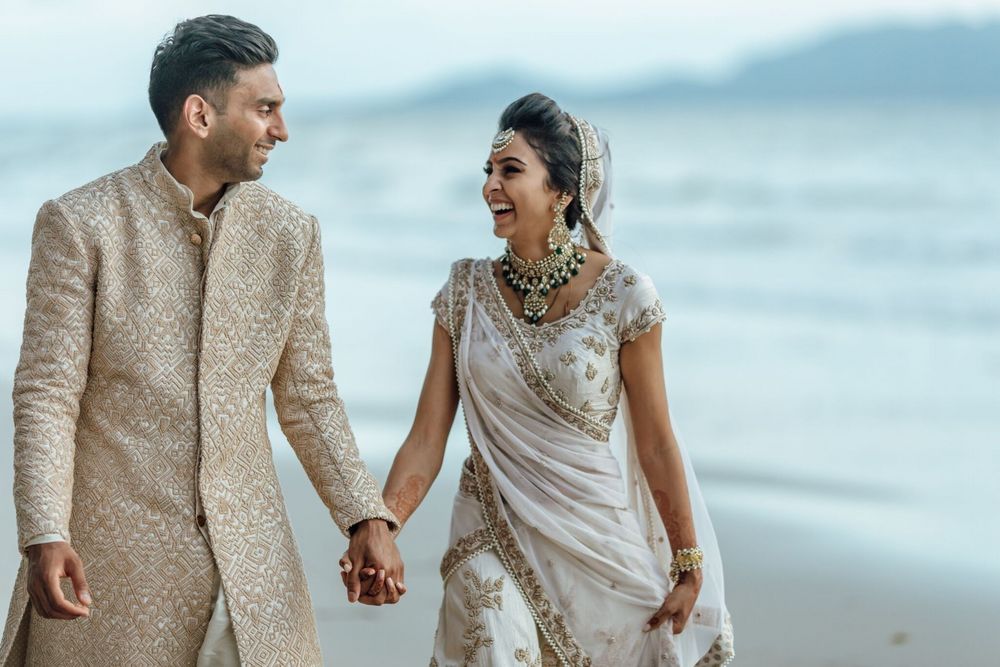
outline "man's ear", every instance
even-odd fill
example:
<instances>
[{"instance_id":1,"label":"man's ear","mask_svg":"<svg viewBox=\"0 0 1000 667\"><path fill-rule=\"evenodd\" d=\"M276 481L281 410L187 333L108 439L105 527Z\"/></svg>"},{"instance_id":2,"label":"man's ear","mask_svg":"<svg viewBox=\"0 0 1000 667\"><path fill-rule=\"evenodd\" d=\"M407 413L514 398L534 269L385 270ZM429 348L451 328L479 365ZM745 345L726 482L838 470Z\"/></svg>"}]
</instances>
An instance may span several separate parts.
<instances>
[{"instance_id":1,"label":"man's ear","mask_svg":"<svg viewBox=\"0 0 1000 667\"><path fill-rule=\"evenodd\" d=\"M206 99L197 94L191 94L185 100L179 120L179 124L188 131L203 139L207 137L215 112L213 108Z\"/></svg>"}]
</instances>

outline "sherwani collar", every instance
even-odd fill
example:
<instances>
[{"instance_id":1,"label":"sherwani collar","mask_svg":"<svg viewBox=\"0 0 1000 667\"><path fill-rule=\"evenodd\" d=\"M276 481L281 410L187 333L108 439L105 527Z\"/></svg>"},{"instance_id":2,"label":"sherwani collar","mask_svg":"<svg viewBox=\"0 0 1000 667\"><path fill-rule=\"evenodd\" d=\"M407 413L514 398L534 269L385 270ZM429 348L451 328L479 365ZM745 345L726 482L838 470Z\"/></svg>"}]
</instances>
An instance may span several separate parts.
<instances>
[{"instance_id":1,"label":"sherwani collar","mask_svg":"<svg viewBox=\"0 0 1000 667\"><path fill-rule=\"evenodd\" d=\"M157 197L161 199L166 203L188 213L192 216L198 218L205 218L202 214L194 210L194 196L192 190L175 179L162 162L162 155L167 149L167 142L158 142L152 146L138 165L142 178ZM227 206L237 195L243 187L242 183L228 184L223 195L213 210L213 214Z\"/></svg>"}]
</instances>

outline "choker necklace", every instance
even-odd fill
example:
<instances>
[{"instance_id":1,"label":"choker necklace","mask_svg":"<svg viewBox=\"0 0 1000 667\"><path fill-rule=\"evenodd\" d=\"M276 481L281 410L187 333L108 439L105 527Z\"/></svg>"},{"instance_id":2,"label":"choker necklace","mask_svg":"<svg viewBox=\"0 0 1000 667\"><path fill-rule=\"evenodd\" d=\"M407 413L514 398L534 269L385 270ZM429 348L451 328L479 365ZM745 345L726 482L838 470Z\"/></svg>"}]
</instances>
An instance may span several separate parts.
<instances>
[{"instance_id":1,"label":"choker necklace","mask_svg":"<svg viewBox=\"0 0 1000 667\"><path fill-rule=\"evenodd\" d=\"M538 322L550 308L546 298L551 290L568 283L571 277L579 274L579 268L586 260L586 252L577 252L573 242L560 245L550 244L551 254L537 261L524 260L516 255L511 249L509 244L500 260L503 276L507 285L523 295L523 312L525 320L533 324Z\"/></svg>"}]
</instances>

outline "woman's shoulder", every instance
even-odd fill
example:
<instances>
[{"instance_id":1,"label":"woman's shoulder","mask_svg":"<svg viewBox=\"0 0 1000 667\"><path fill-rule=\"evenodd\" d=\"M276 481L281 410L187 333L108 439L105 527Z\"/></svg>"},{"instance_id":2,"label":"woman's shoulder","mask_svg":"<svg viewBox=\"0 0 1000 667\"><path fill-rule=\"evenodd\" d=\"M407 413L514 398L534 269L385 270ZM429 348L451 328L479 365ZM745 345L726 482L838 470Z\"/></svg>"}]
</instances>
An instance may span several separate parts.
<instances>
[{"instance_id":1,"label":"woman's shoulder","mask_svg":"<svg viewBox=\"0 0 1000 667\"><path fill-rule=\"evenodd\" d=\"M486 265L492 265L494 260L488 257L484 258L478 258L466 257L452 261L449 272L452 276L456 272L467 272Z\"/></svg>"},{"instance_id":2,"label":"woman's shoulder","mask_svg":"<svg viewBox=\"0 0 1000 667\"><path fill-rule=\"evenodd\" d=\"M665 313L661 300L651 277L637 268L616 259L613 263L614 277L614 290L618 307L617 320L616 324L619 341L623 343L634 340L665 318Z\"/></svg>"},{"instance_id":3,"label":"woman's shoulder","mask_svg":"<svg viewBox=\"0 0 1000 667\"><path fill-rule=\"evenodd\" d=\"M655 293L656 289L652 279L649 275L619 259L612 259L608 269L609 273L613 273L616 291L627 293L638 292L651 291Z\"/></svg>"}]
</instances>

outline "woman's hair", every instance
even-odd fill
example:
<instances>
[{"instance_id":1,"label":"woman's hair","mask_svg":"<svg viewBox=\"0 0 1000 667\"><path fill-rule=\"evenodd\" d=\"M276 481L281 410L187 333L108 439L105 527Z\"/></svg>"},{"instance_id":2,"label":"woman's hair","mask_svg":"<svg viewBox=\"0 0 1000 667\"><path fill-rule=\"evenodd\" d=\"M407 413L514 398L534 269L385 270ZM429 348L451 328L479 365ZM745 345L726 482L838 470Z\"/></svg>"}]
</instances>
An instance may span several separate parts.
<instances>
[{"instance_id":1,"label":"woman's hair","mask_svg":"<svg viewBox=\"0 0 1000 667\"><path fill-rule=\"evenodd\" d=\"M500 116L498 127L500 131L511 128L523 136L541 158L547 169L549 187L574 196L566 211L566 221L569 228L573 229L581 217L581 206L579 202L578 184L582 157L575 127L568 114L562 111L555 101L539 93L533 93L522 97L511 103Z\"/></svg>"}]
</instances>

